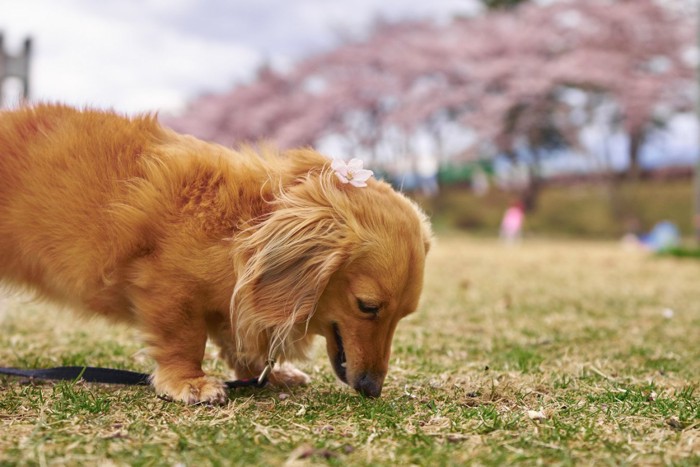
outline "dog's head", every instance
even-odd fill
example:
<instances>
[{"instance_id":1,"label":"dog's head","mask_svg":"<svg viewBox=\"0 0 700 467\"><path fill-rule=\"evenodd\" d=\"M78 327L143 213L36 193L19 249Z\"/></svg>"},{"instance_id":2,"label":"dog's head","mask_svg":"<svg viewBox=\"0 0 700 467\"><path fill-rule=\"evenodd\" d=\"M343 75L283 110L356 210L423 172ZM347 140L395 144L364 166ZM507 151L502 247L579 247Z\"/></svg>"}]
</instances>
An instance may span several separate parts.
<instances>
[{"instance_id":1,"label":"dog's head","mask_svg":"<svg viewBox=\"0 0 700 467\"><path fill-rule=\"evenodd\" d=\"M336 177L325 160L321 167L309 171L279 194L268 217L253 229L244 243L250 254L233 297L239 340L262 342L292 358L303 354L310 341L309 334L325 336L328 355L338 377L364 395L379 397L387 371L393 334L400 319L416 310L422 287L424 263L431 237L429 224L424 214L410 201L385 183L372 179L363 188L341 183Z\"/></svg>"}]
</instances>

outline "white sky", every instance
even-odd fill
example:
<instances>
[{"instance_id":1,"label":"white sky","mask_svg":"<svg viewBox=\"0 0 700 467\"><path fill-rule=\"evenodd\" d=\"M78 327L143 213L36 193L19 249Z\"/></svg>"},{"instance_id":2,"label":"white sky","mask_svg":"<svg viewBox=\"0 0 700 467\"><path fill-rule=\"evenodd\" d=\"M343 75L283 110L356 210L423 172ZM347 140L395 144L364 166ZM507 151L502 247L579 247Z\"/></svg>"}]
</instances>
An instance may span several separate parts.
<instances>
[{"instance_id":1,"label":"white sky","mask_svg":"<svg viewBox=\"0 0 700 467\"><path fill-rule=\"evenodd\" d=\"M342 36L361 34L378 18L428 17L443 21L455 14L473 14L477 8L477 0L363 0L341 1L315 0L0 0L0 32L4 33L6 50L17 53L25 37L29 35L35 40L32 64L32 99L115 109L130 113L155 110L176 111L182 108L188 99L200 93L225 91L235 83L250 78L256 68L267 61L283 68L306 54L327 49Z\"/></svg>"}]
</instances>

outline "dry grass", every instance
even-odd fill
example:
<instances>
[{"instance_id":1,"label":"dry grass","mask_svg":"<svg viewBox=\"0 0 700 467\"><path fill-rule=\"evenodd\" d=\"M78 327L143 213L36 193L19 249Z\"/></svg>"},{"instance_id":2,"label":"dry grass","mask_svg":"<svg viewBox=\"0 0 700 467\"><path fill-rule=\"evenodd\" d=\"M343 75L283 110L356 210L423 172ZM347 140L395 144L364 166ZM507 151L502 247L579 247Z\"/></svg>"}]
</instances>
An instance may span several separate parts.
<instances>
[{"instance_id":1,"label":"dry grass","mask_svg":"<svg viewBox=\"0 0 700 467\"><path fill-rule=\"evenodd\" d=\"M149 389L88 386L81 383L27 384L14 379L0 377L0 465L124 464L147 465L173 464L202 465L308 463L405 465L549 463L564 464L662 464L697 465L700 461L700 266L700 261L657 258L610 243L530 241L511 249L492 241L444 235L431 254L422 309L398 327L390 375L381 400L365 400L335 382L322 351L305 367L315 379L310 387L286 392L271 390L233 392L228 407L189 407L158 400ZM98 323L79 323L44 304L10 298L0 305L0 364L23 366L82 364L122 367L148 371L151 363L142 355L137 335L130 330ZM212 361L210 371L225 374L220 362Z\"/></svg>"}]
</instances>

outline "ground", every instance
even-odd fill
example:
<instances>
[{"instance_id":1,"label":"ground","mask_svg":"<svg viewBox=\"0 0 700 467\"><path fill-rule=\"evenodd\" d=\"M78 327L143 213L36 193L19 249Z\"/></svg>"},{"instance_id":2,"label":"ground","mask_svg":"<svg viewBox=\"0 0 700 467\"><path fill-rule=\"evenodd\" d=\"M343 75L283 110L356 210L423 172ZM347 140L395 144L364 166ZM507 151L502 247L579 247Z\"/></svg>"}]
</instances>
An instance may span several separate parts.
<instances>
[{"instance_id":1,"label":"ground","mask_svg":"<svg viewBox=\"0 0 700 467\"><path fill-rule=\"evenodd\" d=\"M364 399L336 381L321 347L312 361L302 365L315 379L309 387L291 390L238 390L225 407L187 406L158 399L149 388L97 386L82 383L34 384L0 376L0 465L30 464L181 465L278 464L433 465L465 464L494 465L550 463L565 464L699 465L700 453L700 261L658 257L611 242L587 242L531 240L509 247L495 241L455 235L441 235L429 257L424 295L419 311L404 320L397 329L390 372L381 400ZM31 367L84 364L149 371L152 367L134 331L96 321L87 323L73 319L71 313L20 297L7 297L0 306L0 365ZM212 348L207 366L211 372L226 375Z\"/></svg>"}]
</instances>

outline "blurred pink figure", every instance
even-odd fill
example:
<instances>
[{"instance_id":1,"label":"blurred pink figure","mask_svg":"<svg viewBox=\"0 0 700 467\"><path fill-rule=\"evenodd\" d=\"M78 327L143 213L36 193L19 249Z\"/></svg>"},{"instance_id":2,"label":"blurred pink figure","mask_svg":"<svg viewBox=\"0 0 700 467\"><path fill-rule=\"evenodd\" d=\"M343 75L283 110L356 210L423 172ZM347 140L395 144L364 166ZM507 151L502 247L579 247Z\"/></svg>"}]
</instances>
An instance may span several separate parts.
<instances>
[{"instance_id":1,"label":"blurred pink figure","mask_svg":"<svg viewBox=\"0 0 700 467\"><path fill-rule=\"evenodd\" d=\"M509 207L505 212L501 223L500 234L501 239L509 243L513 243L517 241L521 238L522 230L524 219L524 210L521 202L516 202Z\"/></svg>"}]
</instances>

